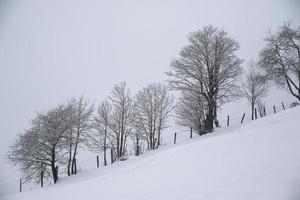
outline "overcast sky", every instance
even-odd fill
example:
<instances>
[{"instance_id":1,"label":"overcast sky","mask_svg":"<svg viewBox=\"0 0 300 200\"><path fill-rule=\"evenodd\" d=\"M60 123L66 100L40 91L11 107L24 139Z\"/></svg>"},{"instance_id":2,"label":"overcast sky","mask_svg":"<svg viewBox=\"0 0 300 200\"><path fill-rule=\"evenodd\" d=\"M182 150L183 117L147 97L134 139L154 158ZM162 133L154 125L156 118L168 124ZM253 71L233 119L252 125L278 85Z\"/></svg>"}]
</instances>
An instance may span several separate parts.
<instances>
[{"instance_id":1,"label":"overcast sky","mask_svg":"<svg viewBox=\"0 0 300 200\"><path fill-rule=\"evenodd\" d=\"M292 20L295 26L300 26L300 0L255 0L243 1L239 0L221 1L184 0L180 1L171 0L167 1L159 0L144 1L140 0L116 1L80 0L0 0L0 151L0 155L7 151L7 145L11 143L17 134L25 129L36 111L40 111L62 102L73 96L77 96L83 93L97 103L108 95L114 84L124 80L133 91L155 81L164 81L166 77L165 73L169 68L170 59L177 56L181 47L187 43L187 34L209 24L225 30L240 43L241 48L238 54L246 63L251 59L256 59L259 51L264 45L263 39L269 28L273 30L287 20ZM271 95L270 100L277 103L290 98L287 93L280 92Z\"/></svg>"}]
</instances>

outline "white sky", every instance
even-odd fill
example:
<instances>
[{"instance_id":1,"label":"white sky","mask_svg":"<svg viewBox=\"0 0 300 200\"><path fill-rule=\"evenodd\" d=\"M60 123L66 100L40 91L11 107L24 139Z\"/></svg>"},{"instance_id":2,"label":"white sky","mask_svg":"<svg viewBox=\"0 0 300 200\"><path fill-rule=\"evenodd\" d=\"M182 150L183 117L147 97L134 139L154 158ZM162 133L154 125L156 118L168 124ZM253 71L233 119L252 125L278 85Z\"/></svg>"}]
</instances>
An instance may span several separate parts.
<instances>
[{"instance_id":1,"label":"white sky","mask_svg":"<svg viewBox=\"0 0 300 200\"><path fill-rule=\"evenodd\" d=\"M264 45L263 39L269 28L273 29L282 24L283 20L292 20L294 25L300 26L300 1L294 0L263 0L194 1L190 0L174 1L153 0L149 1L135 0L122 1L78 0L0 0L0 151L0 155L4 154L16 135L26 128L35 111L39 111L62 102L75 95L85 94L97 103L108 95L114 84L125 80L133 92L149 83L166 79L165 73L169 68L170 59L177 56L181 47L187 43L187 34L209 24L225 30L240 43L241 48L239 52L240 57L248 62L251 58L256 59L258 52ZM290 98L287 93L277 92L272 93L268 101L277 104ZM237 112L237 109L228 109L228 112Z\"/></svg>"}]
</instances>

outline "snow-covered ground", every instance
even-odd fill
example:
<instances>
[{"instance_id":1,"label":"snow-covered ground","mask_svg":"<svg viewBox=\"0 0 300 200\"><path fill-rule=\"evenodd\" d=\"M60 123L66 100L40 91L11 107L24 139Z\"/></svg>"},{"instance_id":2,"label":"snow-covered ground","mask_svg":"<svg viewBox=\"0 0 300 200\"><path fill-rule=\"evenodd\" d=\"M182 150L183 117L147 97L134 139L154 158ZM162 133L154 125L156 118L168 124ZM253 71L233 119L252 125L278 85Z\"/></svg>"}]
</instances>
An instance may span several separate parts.
<instances>
[{"instance_id":1,"label":"snow-covered ground","mask_svg":"<svg viewBox=\"0 0 300 200\"><path fill-rule=\"evenodd\" d=\"M254 121L232 131L233 128L221 128L214 133L191 139L176 145L171 145L154 152L147 153L139 157L133 157L125 162L120 162L108 167L102 167L98 169L84 170L76 176L63 178L58 184L34 190L1 197L6 200L62 199L79 200L99 199L112 200L125 200L129 199L150 200L182 199L189 200L195 199L214 200L253 199L258 200L275 199L288 199L295 200L300 199L300 133L299 129L300 119L300 106L289 110Z\"/></svg>"}]
</instances>

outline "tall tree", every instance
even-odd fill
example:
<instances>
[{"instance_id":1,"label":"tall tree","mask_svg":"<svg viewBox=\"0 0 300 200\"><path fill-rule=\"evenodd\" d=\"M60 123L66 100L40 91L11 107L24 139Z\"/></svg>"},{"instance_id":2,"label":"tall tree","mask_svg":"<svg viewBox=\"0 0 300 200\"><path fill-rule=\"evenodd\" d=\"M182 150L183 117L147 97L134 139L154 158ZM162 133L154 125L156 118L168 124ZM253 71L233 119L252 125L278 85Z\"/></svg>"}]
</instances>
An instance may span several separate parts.
<instances>
[{"instance_id":1,"label":"tall tree","mask_svg":"<svg viewBox=\"0 0 300 200\"><path fill-rule=\"evenodd\" d=\"M268 90L268 86L266 77L259 72L256 68L256 65L253 60L250 64L250 67L246 74L245 81L243 81L242 85L243 90L243 94L249 102L251 106L251 113L252 121L254 118L254 113L255 105L257 105L261 103L261 99L267 95Z\"/></svg>"},{"instance_id":2,"label":"tall tree","mask_svg":"<svg viewBox=\"0 0 300 200\"><path fill-rule=\"evenodd\" d=\"M242 60L237 57L236 53L239 48L239 44L224 31L219 31L214 27L210 25L205 27L198 31L191 33L188 38L189 44L182 48L178 58L173 60L170 65L172 70L166 73L170 77L169 81L172 87L175 89L183 91L190 91L193 93L203 96L206 104L205 119L205 131L210 133L213 129L213 123L217 116L217 105L219 106L224 103L234 100L239 95L239 88L237 84L237 80L241 73L241 66ZM199 105L203 103L200 101Z\"/></svg>"},{"instance_id":3,"label":"tall tree","mask_svg":"<svg viewBox=\"0 0 300 200\"><path fill-rule=\"evenodd\" d=\"M293 96L300 101L300 27L296 28L291 27L291 23L285 23L279 27L278 31L274 34L270 32L265 39L266 45L260 53L259 60L259 64L265 71L270 79L274 80L277 85L284 87L286 87Z\"/></svg>"}]
</instances>

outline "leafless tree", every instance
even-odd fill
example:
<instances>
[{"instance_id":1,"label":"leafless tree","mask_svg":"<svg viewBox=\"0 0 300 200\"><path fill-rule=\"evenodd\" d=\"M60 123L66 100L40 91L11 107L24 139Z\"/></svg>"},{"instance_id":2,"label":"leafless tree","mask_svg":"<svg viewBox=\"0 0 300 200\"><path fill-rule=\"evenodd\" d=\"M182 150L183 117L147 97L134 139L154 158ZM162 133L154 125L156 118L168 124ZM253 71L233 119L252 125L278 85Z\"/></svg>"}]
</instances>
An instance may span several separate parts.
<instances>
[{"instance_id":1,"label":"leafless tree","mask_svg":"<svg viewBox=\"0 0 300 200\"><path fill-rule=\"evenodd\" d=\"M283 87L287 87L290 93L296 98L300 101L300 27L296 28L291 27L291 23L284 23L275 34L270 32L266 38L266 45L260 53L259 60L259 64L265 71L270 79L274 80L278 85Z\"/></svg>"},{"instance_id":2,"label":"leafless tree","mask_svg":"<svg viewBox=\"0 0 300 200\"><path fill-rule=\"evenodd\" d=\"M261 103L261 99L267 95L268 90L268 86L266 77L259 72L254 61L250 62L250 67L246 74L245 81L242 82L243 94L245 97L249 102L251 106L251 113L252 121L254 118L254 113L255 105L257 105Z\"/></svg>"},{"instance_id":3,"label":"leafless tree","mask_svg":"<svg viewBox=\"0 0 300 200\"><path fill-rule=\"evenodd\" d=\"M176 123L181 126L188 127L190 127L197 131L197 132L200 136L203 132L203 125L205 117L205 101L203 98L203 96L198 94L199 93L194 93L190 91L182 91L182 94L176 106L175 112L176 116Z\"/></svg>"},{"instance_id":4,"label":"leafless tree","mask_svg":"<svg viewBox=\"0 0 300 200\"><path fill-rule=\"evenodd\" d=\"M114 147L114 150L117 158L121 158L125 155L126 151L127 139L130 134L131 134L133 126L133 115L132 108L133 100L131 94L129 90L126 86L126 82L121 82L114 87L111 94L109 98L111 102L113 109L111 119L109 125L109 127L113 134L110 134L110 138Z\"/></svg>"},{"instance_id":5,"label":"leafless tree","mask_svg":"<svg viewBox=\"0 0 300 200\"><path fill-rule=\"evenodd\" d=\"M94 118L94 123L93 121L95 131L89 135L88 144L88 148L93 151L97 152L103 152L103 157L105 167L107 164L107 157L106 153L107 149L112 147L112 142L110 139L111 132L109 128L109 124L112 116L112 106L109 101L106 100L101 103L99 107L98 106L97 114Z\"/></svg>"},{"instance_id":6,"label":"leafless tree","mask_svg":"<svg viewBox=\"0 0 300 200\"><path fill-rule=\"evenodd\" d=\"M144 88L138 92L135 99L136 99L134 106L136 115L135 118L135 128L138 130L137 133L147 138L148 149L155 149L156 145L159 146L161 141L161 132L166 126L167 121L170 114L173 108L173 97L169 94L167 86L163 85L159 83L153 83ZM137 139L140 137L136 137Z\"/></svg>"},{"instance_id":7,"label":"leafless tree","mask_svg":"<svg viewBox=\"0 0 300 200\"><path fill-rule=\"evenodd\" d=\"M45 113L39 113L36 118L32 122L32 126L30 129L26 130L24 134L19 136L15 143L10 147L8 154L8 158L13 164L18 165L25 174L28 179L34 179L38 180L41 172L43 169L45 177L52 175L54 183L56 183L58 179L58 163L62 160L64 156L63 145L62 141L69 126L72 109L70 106L63 105L59 105Z\"/></svg>"},{"instance_id":8,"label":"leafless tree","mask_svg":"<svg viewBox=\"0 0 300 200\"><path fill-rule=\"evenodd\" d=\"M76 174L77 171L75 167L76 157L78 153L78 148L79 148L81 144L83 144L86 139L89 132L92 128L92 123L93 105L90 105L89 101L82 95L78 98L72 98L69 104L71 105L72 111L72 123L69 128L70 128L68 134L69 138L67 140L69 145L68 146L69 155L68 170L68 174L69 176L70 166L71 168L71 174Z\"/></svg>"},{"instance_id":9,"label":"leafless tree","mask_svg":"<svg viewBox=\"0 0 300 200\"><path fill-rule=\"evenodd\" d=\"M206 26L200 30L192 33L189 36L189 44L182 48L179 57L171 62L171 71L166 73L170 77L169 82L174 89L185 91L189 91L195 94L201 95L205 100L206 104L205 108L207 109L205 119L205 131L210 133L213 129L213 123L217 116L217 105L220 106L224 103L234 100L239 95L238 79L241 73L241 66L242 60L239 59L236 53L239 48L238 42L233 39L224 31L219 31L212 26ZM201 103L199 101L199 108Z\"/></svg>"}]
</instances>

